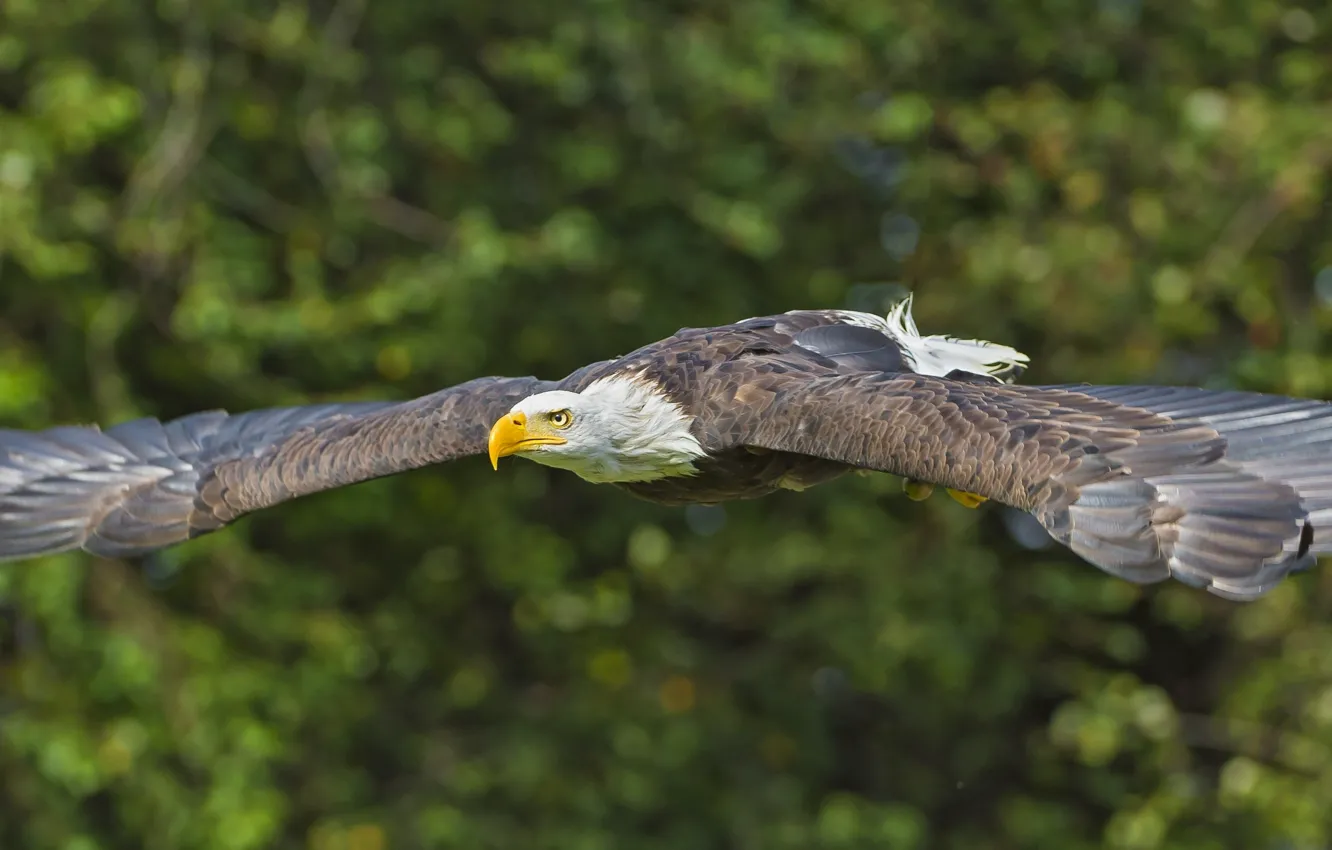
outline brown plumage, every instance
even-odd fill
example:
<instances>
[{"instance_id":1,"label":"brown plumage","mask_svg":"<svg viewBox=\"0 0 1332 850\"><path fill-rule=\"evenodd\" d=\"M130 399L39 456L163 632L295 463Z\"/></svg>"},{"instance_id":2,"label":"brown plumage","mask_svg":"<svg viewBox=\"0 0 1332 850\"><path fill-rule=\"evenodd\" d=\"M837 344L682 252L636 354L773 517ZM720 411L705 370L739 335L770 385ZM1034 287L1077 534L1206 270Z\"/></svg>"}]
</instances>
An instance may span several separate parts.
<instances>
[{"instance_id":1,"label":"brown plumage","mask_svg":"<svg viewBox=\"0 0 1332 850\"><path fill-rule=\"evenodd\" d=\"M200 413L163 424L147 418L101 431L91 426L0 432L0 557L17 558L76 548L111 557L137 555L216 530L243 515L299 496L470 455L518 453L666 504L717 502L812 486L857 468L886 472L986 497L1030 512L1062 543L1112 574L1140 583L1175 577L1232 598L1251 599L1332 548L1332 405L1319 401L1184 388L1011 385L1025 358L1002 346L918 335L905 305L887 319L836 311L802 311L708 329L689 329L620 358L590 365L555 383L528 378L481 378L409 402L318 405L238 414Z\"/></svg>"}]
</instances>

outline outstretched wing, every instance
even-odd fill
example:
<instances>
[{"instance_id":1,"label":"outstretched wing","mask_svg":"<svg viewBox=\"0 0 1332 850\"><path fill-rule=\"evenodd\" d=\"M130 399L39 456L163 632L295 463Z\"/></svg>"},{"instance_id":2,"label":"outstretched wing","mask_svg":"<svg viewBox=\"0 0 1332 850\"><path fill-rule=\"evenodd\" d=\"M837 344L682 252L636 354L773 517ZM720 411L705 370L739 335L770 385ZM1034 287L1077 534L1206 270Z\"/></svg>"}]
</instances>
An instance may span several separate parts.
<instances>
[{"instance_id":1,"label":"outstretched wing","mask_svg":"<svg viewBox=\"0 0 1332 850\"><path fill-rule=\"evenodd\" d=\"M1024 387L892 374L813 378L777 374L751 377L735 389L746 410L729 434L730 444L801 453L973 492L1032 512L1054 537L1097 566L1134 582L1153 582L1172 576L1230 598L1257 598L1287 573L1313 565L1316 555L1332 552L1332 405L1324 402L1247 393L1152 387Z\"/></svg>"},{"instance_id":2,"label":"outstretched wing","mask_svg":"<svg viewBox=\"0 0 1332 850\"><path fill-rule=\"evenodd\" d=\"M93 427L58 427L39 432L0 430L0 560L80 548L107 557L138 555L218 529L245 514L296 497L485 451L489 426L521 398L555 385L529 378L480 378L409 402L328 404L261 410L232 415L219 411L192 414L166 423L144 418L103 430Z\"/></svg>"}]
</instances>

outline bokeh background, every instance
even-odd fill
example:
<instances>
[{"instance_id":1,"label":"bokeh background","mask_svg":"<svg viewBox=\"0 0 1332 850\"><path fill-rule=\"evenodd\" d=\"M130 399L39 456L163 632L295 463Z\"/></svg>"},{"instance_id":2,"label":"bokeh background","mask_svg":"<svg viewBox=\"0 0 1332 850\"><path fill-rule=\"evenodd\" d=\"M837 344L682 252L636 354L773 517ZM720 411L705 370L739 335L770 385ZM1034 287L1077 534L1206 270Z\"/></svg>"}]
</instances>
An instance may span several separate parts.
<instances>
[{"instance_id":1,"label":"bokeh background","mask_svg":"<svg viewBox=\"0 0 1332 850\"><path fill-rule=\"evenodd\" d=\"M1176 382L1325 396L1332 387L1332 10L1318 2L1200 0L841 0L696 2L309 0L8 0L0 5L0 422L15 428L339 399L407 398L482 374L558 375L677 330L801 307L884 308L914 290L922 329L1012 342L1034 358L1026 382ZM661 509L526 462L493 471L479 458L293 502L141 563L62 555L0 569L0 847L75 850L466 848L476 850L803 850L807 848L1141 848L1288 850L1327 847L1332 822L1332 573L1307 573L1248 606L1175 585L1136 589L1047 546L995 505L969 512L944 497L913 504L890 476L852 477L812 491L706 510Z\"/></svg>"}]
</instances>

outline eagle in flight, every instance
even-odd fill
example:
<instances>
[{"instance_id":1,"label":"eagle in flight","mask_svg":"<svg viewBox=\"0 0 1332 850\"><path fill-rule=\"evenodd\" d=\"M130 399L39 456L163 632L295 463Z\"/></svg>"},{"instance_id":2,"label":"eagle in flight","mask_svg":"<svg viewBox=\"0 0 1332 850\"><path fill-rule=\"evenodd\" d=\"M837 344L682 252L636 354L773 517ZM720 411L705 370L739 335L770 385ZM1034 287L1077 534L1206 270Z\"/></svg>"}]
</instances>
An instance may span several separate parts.
<instances>
[{"instance_id":1,"label":"eagle in flight","mask_svg":"<svg viewBox=\"0 0 1332 850\"><path fill-rule=\"evenodd\" d=\"M686 329L621 357L585 366L561 380L483 377L407 402L332 403L238 413L201 412L167 422L141 418L106 429L71 425L34 432L0 429L0 559L14 559L79 548L104 557L133 557L216 530L251 512L300 496L467 456L522 457L665 504L714 503L817 485L859 468L903 476L908 494L921 499L937 484L971 507L989 499L1032 513L1054 539L1109 573L1140 584L1172 577L1231 599L1252 600L1332 549L1332 403L1243 392L1145 386L1014 386L1027 358L1011 348L987 342L919 334L906 299L885 316L838 310L795 311L712 328Z\"/></svg>"}]
</instances>

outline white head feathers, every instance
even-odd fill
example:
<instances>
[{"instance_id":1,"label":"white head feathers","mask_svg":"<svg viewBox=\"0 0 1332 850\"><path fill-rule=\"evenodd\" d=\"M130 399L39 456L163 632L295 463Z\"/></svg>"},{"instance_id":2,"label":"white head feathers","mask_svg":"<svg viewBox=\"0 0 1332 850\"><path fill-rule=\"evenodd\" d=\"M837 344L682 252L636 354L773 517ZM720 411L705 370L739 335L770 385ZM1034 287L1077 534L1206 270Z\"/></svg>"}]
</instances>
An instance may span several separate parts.
<instances>
[{"instance_id":1,"label":"white head feathers","mask_svg":"<svg viewBox=\"0 0 1332 850\"><path fill-rule=\"evenodd\" d=\"M661 389L640 376L621 374L600 379L578 393L559 390L536 394L520 401L511 412L524 414L529 421L555 411L569 410L573 422L560 433L568 443L541 447L524 455L540 464L570 470L586 480L598 483L642 481L694 473L694 462L706 453L691 430L693 418L665 396Z\"/></svg>"}]
</instances>

